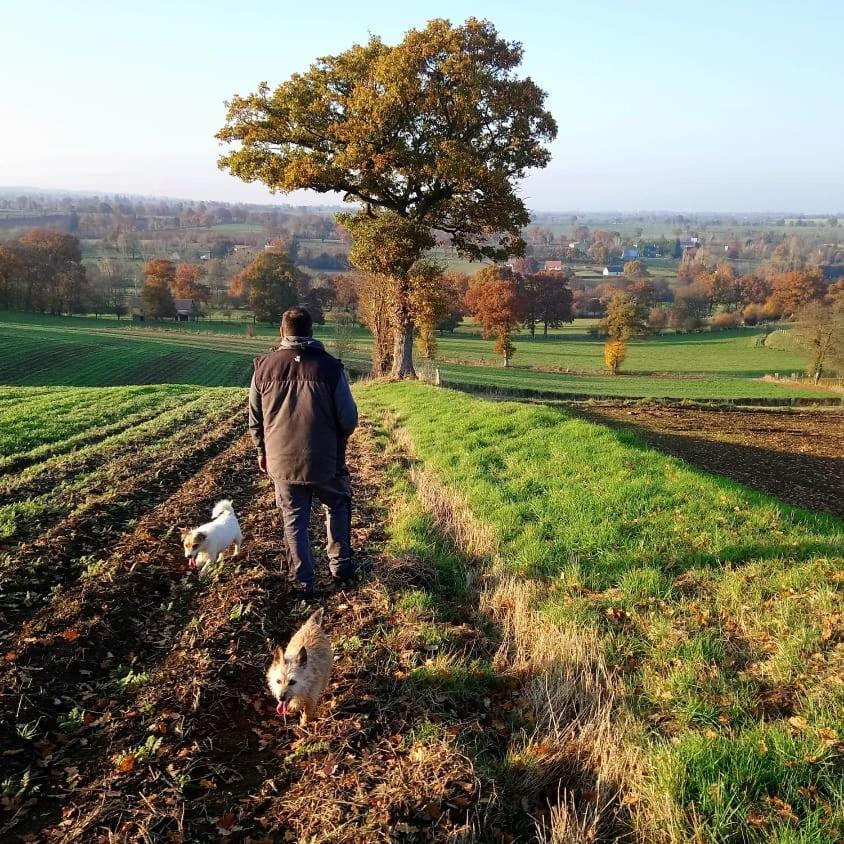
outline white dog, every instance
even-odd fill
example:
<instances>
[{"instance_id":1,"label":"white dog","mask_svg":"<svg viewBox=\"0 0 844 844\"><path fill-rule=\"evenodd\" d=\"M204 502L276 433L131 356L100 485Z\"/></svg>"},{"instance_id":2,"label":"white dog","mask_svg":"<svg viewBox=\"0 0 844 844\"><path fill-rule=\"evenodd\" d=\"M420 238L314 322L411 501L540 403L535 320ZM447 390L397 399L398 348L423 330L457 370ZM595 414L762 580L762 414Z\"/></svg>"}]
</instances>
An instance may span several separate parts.
<instances>
[{"instance_id":1,"label":"white dog","mask_svg":"<svg viewBox=\"0 0 844 844\"><path fill-rule=\"evenodd\" d=\"M182 531L182 539L185 555L188 560L189 568L195 569L198 561L203 568L209 563L217 561L222 553L234 544L233 556L238 554L243 540L242 533L230 500L221 500L212 509L212 521L193 529Z\"/></svg>"}]
</instances>

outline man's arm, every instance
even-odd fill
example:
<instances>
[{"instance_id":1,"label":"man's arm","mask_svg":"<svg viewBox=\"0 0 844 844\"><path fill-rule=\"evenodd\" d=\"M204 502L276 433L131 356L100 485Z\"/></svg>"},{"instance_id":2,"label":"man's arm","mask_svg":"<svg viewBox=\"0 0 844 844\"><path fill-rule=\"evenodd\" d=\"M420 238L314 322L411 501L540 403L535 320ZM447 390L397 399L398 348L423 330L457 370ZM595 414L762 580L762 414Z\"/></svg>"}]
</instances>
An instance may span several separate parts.
<instances>
[{"instance_id":1,"label":"man's arm","mask_svg":"<svg viewBox=\"0 0 844 844\"><path fill-rule=\"evenodd\" d=\"M335 388L334 395L334 401L339 430L344 438L348 439L357 427L358 421L358 410L352 394L346 374L342 372Z\"/></svg>"},{"instance_id":2,"label":"man's arm","mask_svg":"<svg viewBox=\"0 0 844 844\"><path fill-rule=\"evenodd\" d=\"M248 428L250 437L258 452L258 463L260 471L266 472L266 458L264 440L263 412L261 395L256 383L254 372L250 386L248 409Z\"/></svg>"}]
</instances>

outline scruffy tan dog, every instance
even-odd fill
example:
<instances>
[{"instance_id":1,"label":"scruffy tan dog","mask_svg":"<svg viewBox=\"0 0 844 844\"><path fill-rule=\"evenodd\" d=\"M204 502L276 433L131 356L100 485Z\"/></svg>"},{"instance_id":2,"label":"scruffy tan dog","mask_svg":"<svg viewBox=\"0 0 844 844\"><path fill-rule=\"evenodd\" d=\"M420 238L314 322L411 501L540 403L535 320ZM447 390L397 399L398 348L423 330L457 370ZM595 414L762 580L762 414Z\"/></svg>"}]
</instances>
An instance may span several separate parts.
<instances>
[{"instance_id":1,"label":"scruffy tan dog","mask_svg":"<svg viewBox=\"0 0 844 844\"><path fill-rule=\"evenodd\" d=\"M321 608L312 614L291 639L285 651L278 646L275 650L272 663L267 672L267 680L270 691L278 700L277 713L282 716L300 712L300 725L305 726L313 717L317 702L329 681L333 665L333 650L329 639L321 626L324 612Z\"/></svg>"}]
</instances>

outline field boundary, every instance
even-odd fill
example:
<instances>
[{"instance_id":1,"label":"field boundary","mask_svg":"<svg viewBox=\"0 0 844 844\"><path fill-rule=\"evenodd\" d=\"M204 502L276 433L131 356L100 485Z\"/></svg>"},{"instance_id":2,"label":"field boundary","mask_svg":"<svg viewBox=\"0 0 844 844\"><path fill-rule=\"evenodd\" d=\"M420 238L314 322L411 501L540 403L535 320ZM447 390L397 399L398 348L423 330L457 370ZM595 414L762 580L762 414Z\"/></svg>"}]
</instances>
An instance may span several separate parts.
<instances>
[{"instance_id":1,"label":"field boundary","mask_svg":"<svg viewBox=\"0 0 844 844\"><path fill-rule=\"evenodd\" d=\"M682 403L686 405L732 405L770 407L809 406L839 406L844 404L844 398L831 396L814 398L804 397L789 397L777 398L769 397L751 398L743 397L712 399L699 398L693 399L682 399L670 396L620 395L591 393L582 393L533 388L519 388L498 386L494 387L441 377L439 386L445 387L469 394L492 397L523 398L576 401L622 401L660 403Z\"/></svg>"}]
</instances>

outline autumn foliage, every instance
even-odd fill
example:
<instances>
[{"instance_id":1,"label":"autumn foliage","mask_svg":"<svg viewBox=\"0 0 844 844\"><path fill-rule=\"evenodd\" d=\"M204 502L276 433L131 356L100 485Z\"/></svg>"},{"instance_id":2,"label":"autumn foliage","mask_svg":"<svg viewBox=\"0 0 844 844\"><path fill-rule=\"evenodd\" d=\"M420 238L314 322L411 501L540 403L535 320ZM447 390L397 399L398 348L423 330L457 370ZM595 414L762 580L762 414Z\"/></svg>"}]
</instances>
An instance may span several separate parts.
<instances>
[{"instance_id":1,"label":"autumn foliage","mask_svg":"<svg viewBox=\"0 0 844 844\"><path fill-rule=\"evenodd\" d=\"M360 209L337 218L353 238L350 260L356 269L392 280L391 311L395 341L393 375L413 376L412 346L417 320L427 318L414 308L412 274L433 244L432 231L443 233L461 256L500 259L523 252L522 228L529 223L529 213L515 186L530 168L547 166L551 153L543 144L556 136L556 122L544 107L545 93L530 79L516 76L523 54L521 45L501 38L492 23L471 18L458 27L443 19L432 20L423 28L409 31L401 42L391 46L376 36L337 55L324 57L272 90L264 83L251 95L232 97L220 140L237 146L220 159L220 167L247 181L260 181L283 193L304 188L323 193L338 192Z\"/></svg>"},{"instance_id":2,"label":"autumn foliage","mask_svg":"<svg viewBox=\"0 0 844 844\"><path fill-rule=\"evenodd\" d=\"M621 364L626 356L627 346L627 341L619 339L610 339L605 343L604 350L604 358L607 369L614 375L618 374Z\"/></svg>"},{"instance_id":3,"label":"autumn foliage","mask_svg":"<svg viewBox=\"0 0 844 844\"><path fill-rule=\"evenodd\" d=\"M495 337L495 351L503 356L504 367L508 366L515 352L515 346L512 341L512 334L517 330L521 317L521 296L516 280L512 275L505 274L496 267L485 267L475 277L466 294L466 302L469 309L484 329L484 337Z\"/></svg>"},{"instance_id":4,"label":"autumn foliage","mask_svg":"<svg viewBox=\"0 0 844 844\"><path fill-rule=\"evenodd\" d=\"M0 245L0 306L19 308L23 310L56 313L76 312L83 306L88 280L81 259L80 243L76 237L50 228L29 230L18 239Z\"/></svg>"},{"instance_id":5,"label":"autumn foliage","mask_svg":"<svg viewBox=\"0 0 844 844\"><path fill-rule=\"evenodd\" d=\"M210 299L210 288L206 285L201 283L201 279L205 276L204 268L196 264L187 263L176 266L174 277L170 287L172 295L178 299L189 299L199 303L207 303Z\"/></svg>"},{"instance_id":6,"label":"autumn foliage","mask_svg":"<svg viewBox=\"0 0 844 844\"><path fill-rule=\"evenodd\" d=\"M263 251L250 264L233 278L230 291L233 296L246 298L256 320L264 322L278 323L284 311L298 302L298 287L301 275L288 255L275 252Z\"/></svg>"},{"instance_id":7,"label":"autumn foliage","mask_svg":"<svg viewBox=\"0 0 844 844\"><path fill-rule=\"evenodd\" d=\"M612 374L616 375L626 355L627 346L631 337L645 330L645 317L641 303L632 295L622 292L618 292L613 296L608 305L606 315L600 326L607 336L604 351L605 364Z\"/></svg>"},{"instance_id":8,"label":"autumn foliage","mask_svg":"<svg viewBox=\"0 0 844 844\"><path fill-rule=\"evenodd\" d=\"M140 296L145 316L155 319L174 317L176 313L174 299L171 288L175 280L175 266L172 261L158 257L147 262L144 267L144 285L141 291Z\"/></svg>"}]
</instances>

